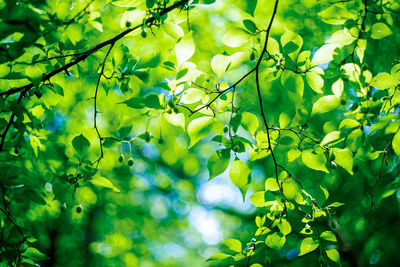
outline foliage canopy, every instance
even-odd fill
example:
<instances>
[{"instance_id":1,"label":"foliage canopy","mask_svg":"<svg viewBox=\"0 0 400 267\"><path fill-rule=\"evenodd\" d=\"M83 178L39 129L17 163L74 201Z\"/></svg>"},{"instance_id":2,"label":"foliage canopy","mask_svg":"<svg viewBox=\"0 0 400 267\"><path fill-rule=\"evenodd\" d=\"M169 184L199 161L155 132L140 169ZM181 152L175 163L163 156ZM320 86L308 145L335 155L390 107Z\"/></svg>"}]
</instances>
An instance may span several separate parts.
<instances>
[{"instance_id":1,"label":"foliage canopy","mask_svg":"<svg viewBox=\"0 0 400 267\"><path fill-rule=\"evenodd\" d=\"M218 0L109 0L105 1L5 0L0 3L0 245L0 266L28 266L38 264L52 266L223 266L309 265L314 266L398 265L400 179L400 125L399 2L395 0L289 0L226 1Z\"/></svg>"}]
</instances>

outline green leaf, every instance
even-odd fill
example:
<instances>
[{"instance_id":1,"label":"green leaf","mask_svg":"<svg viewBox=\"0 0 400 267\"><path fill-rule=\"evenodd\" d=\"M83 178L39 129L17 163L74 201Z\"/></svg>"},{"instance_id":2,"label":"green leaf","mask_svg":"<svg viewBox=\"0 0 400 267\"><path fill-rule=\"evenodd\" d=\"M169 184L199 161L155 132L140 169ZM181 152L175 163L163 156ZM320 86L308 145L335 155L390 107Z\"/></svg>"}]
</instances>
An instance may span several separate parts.
<instances>
[{"instance_id":1,"label":"green leaf","mask_svg":"<svg viewBox=\"0 0 400 267\"><path fill-rule=\"evenodd\" d=\"M135 97L133 97L123 102L120 102L125 104L129 107L135 109L141 109L145 107L144 103L143 103L141 98Z\"/></svg>"},{"instance_id":2,"label":"green leaf","mask_svg":"<svg viewBox=\"0 0 400 267\"><path fill-rule=\"evenodd\" d=\"M396 85L397 83L393 76L388 73L384 72L383 72L374 77L370 85L379 89L384 89L392 87Z\"/></svg>"},{"instance_id":3,"label":"green leaf","mask_svg":"<svg viewBox=\"0 0 400 267\"><path fill-rule=\"evenodd\" d=\"M265 197L265 191L260 191L255 193L249 198L252 204L257 207L262 207L266 206Z\"/></svg>"},{"instance_id":4,"label":"green leaf","mask_svg":"<svg viewBox=\"0 0 400 267\"><path fill-rule=\"evenodd\" d=\"M278 227L281 233L286 236L287 235L292 231L292 229L290 223L286 220L281 221L278 225Z\"/></svg>"},{"instance_id":5,"label":"green leaf","mask_svg":"<svg viewBox=\"0 0 400 267\"><path fill-rule=\"evenodd\" d=\"M352 19L354 19L353 20L357 18L357 12L353 10L349 10L343 6L334 4L332 5L320 12L318 14L322 21L327 22L325 23L336 25L344 24L347 20Z\"/></svg>"},{"instance_id":6,"label":"green leaf","mask_svg":"<svg viewBox=\"0 0 400 267\"><path fill-rule=\"evenodd\" d=\"M192 104L197 102L201 100L204 95L206 94L203 90L194 88L190 88L184 91L180 100L181 103L186 104Z\"/></svg>"},{"instance_id":7,"label":"green leaf","mask_svg":"<svg viewBox=\"0 0 400 267\"><path fill-rule=\"evenodd\" d=\"M146 0L146 7L149 9L153 7L155 3L155 0Z\"/></svg>"},{"instance_id":8,"label":"green leaf","mask_svg":"<svg viewBox=\"0 0 400 267\"><path fill-rule=\"evenodd\" d=\"M330 143L339 139L340 137L341 132L339 131L335 131L328 133L323 139L320 145L323 146L327 145L325 144L330 144Z\"/></svg>"},{"instance_id":9,"label":"green leaf","mask_svg":"<svg viewBox=\"0 0 400 267\"><path fill-rule=\"evenodd\" d=\"M333 150L335 156L335 160L334 160L338 165L342 167L346 170L352 175L353 175L353 169L352 171L353 165L353 155L351 151L347 148L343 149L339 149L335 148Z\"/></svg>"},{"instance_id":10,"label":"green leaf","mask_svg":"<svg viewBox=\"0 0 400 267\"><path fill-rule=\"evenodd\" d=\"M301 156L301 151L297 149L293 149L289 150L287 154L288 160L290 162L294 161L296 159Z\"/></svg>"},{"instance_id":11,"label":"green leaf","mask_svg":"<svg viewBox=\"0 0 400 267\"><path fill-rule=\"evenodd\" d=\"M191 58L194 53L195 49L195 45L192 38L191 34L186 34L175 46L175 51L177 59L177 65L179 66L186 61Z\"/></svg>"},{"instance_id":12,"label":"green leaf","mask_svg":"<svg viewBox=\"0 0 400 267\"><path fill-rule=\"evenodd\" d=\"M333 59L334 50L339 46L336 44L326 44L319 48L315 53L311 62L312 67L313 66L326 63L332 61Z\"/></svg>"},{"instance_id":13,"label":"green leaf","mask_svg":"<svg viewBox=\"0 0 400 267\"><path fill-rule=\"evenodd\" d=\"M326 250L326 255L327 253L328 258L337 263L340 263L340 256L337 250L335 249L328 249L330 250Z\"/></svg>"},{"instance_id":14,"label":"green leaf","mask_svg":"<svg viewBox=\"0 0 400 267\"><path fill-rule=\"evenodd\" d=\"M160 109L161 107L159 100L159 98L157 94L151 94L147 96L142 101L145 107L150 108L156 109Z\"/></svg>"},{"instance_id":15,"label":"green leaf","mask_svg":"<svg viewBox=\"0 0 400 267\"><path fill-rule=\"evenodd\" d=\"M295 51L299 48L299 45L292 41L290 41L283 47L283 51L287 54L289 54Z\"/></svg>"},{"instance_id":16,"label":"green leaf","mask_svg":"<svg viewBox=\"0 0 400 267\"><path fill-rule=\"evenodd\" d=\"M324 82L323 78L318 74L316 73L311 72L307 72L306 74L306 78L307 82L311 88L313 90L318 93L323 93L322 89Z\"/></svg>"},{"instance_id":17,"label":"green leaf","mask_svg":"<svg viewBox=\"0 0 400 267\"><path fill-rule=\"evenodd\" d=\"M218 79L221 79L223 75L224 75L228 68L231 63L231 58L232 57L219 54L215 56L214 56L211 61L211 67L215 74L217 75Z\"/></svg>"},{"instance_id":18,"label":"green leaf","mask_svg":"<svg viewBox=\"0 0 400 267\"><path fill-rule=\"evenodd\" d=\"M120 190L116 187L115 187L111 181L104 177L102 177L98 176L91 179L90 182L95 185L104 187L109 188L116 192L120 192Z\"/></svg>"},{"instance_id":19,"label":"green leaf","mask_svg":"<svg viewBox=\"0 0 400 267\"><path fill-rule=\"evenodd\" d=\"M289 30L285 30L285 32L281 37L281 41L282 47L285 47L288 43L292 42L294 44L290 44L288 50L293 50L295 44L297 47L297 49L291 52L290 51L288 52L287 53L292 60L295 61L298 54L303 44L303 40L301 36L296 33Z\"/></svg>"},{"instance_id":20,"label":"green leaf","mask_svg":"<svg viewBox=\"0 0 400 267\"><path fill-rule=\"evenodd\" d=\"M312 113L313 114L320 114L325 113L331 111L337 107L340 103L336 96L332 95L328 95L320 98L313 104Z\"/></svg>"},{"instance_id":21,"label":"green leaf","mask_svg":"<svg viewBox=\"0 0 400 267\"><path fill-rule=\"evenodd\" d=\"M252 134L253 135L258 128L259 126L259 124L257 116L251 113L247 112L243 112L242 115L241 120L241 124L245 130L246 130Z\"/></svg>"},{"instance_id":22,"label":"green leaf","mask_svg":"<svg viewBox=\"0 0 400 267\"><path fill-rule=\"evenodd\" d=\"M46 202L40 194L34 190L30 189L26 189L28 190L24 190L23 193L24 200L29 200L36 203L41 205L45 205L47 204Z\"/></svg>"},{"instance_id":23,"label":"green leaf","mask_svg":"<svg viewBox=\"0 0 400 267\"><path fill-rule=\"evenodd\" d=\"M223 149L216 151L208 160L207 167L209 171L209 179L211 179L215 177L224 172L227 168L229 164L230 160L230 149Z\"/></svg>"},{"instance_id":24,"label":"green leaf","mask_svg":"<svg viewBox=\"0 0 400 267\"><path fill-rule=\"evenodd\" d=\"M196 144L199 140L205 137L209 134L210 134L212 130L213 118L211 117L203 117L195 119L189 123L188 128L188 134L190 138L190 143L189 148Z\"/></svg>"},{"instance_id":25,"label":"green leaf","mask_svg":"<svg viewBox=\"0 0 400 267\"><path fill-rule=\"evenodd\" d=\"M265 185L265 190L268 191L278 191L280 189L278 184L275 178L268 178L267 180L266 178Z\"/></svg>"},{"instance_id":26,"label":"green leaf","mask_svg":"<svg viewBox=\"0 0 400 267\"><path fill-rule=\"evenodd\" d=\"M233 29L231 30L230 30L226 33L225 34L223 38L223 43L228 46L231 47L240 47L248 42L250 37L248 33L241 29Z\"/></svg>"},{"instance_id":27,"label":"green leaf","mask_svg":"<svg viewBox=\"0 0 400 267\"><path fill-rule=\"evenodd\" d=\"M177 80L178 80L183 77L188 73L188 69L186 68L178 72L176 79Z\"/></svg>"},{"instance_id":28,"label":"green leaf","mask_svg":"<svg viewBox=\"0 0 400 267\"><path fill-rule=\"evenodd\" d=\"M380 22L372 25L371 30L371 38L376 39L381 39L386 37L392 34L392 33L391 29L385 24Z\"/></svg>"},{"instance_id":29,"label":"green leaf","mask_svg":"<svg viewBox=\"0 0 400 267\"><path fill-rule=\"evenodd\" d=\"M88 150L90 146L90 142L86 139L86 137L81 134L77 136L72 140L72 142L73 148L79 153L83 153L87 151Z\"/></svg>"},{"instance_id":30,"label":"green leaf","mask_svg":"<svg viewBox=\"0 0 400 267\"><path fill-rule=\"evenodd\" d=\"M233 184L240 188L244 188L248 183L249 182L250 170L247 165L240 160L236 159L232 164L230 171L230 178Z\"/></svg>"},{"instance_id":31,"label":"green leaf","mask_svg":"<svg viewBox=\"0 0 400 267\"><path fill-rule=\"evenodd\" d=\"M304 87L304 81L301 75L291 72L289 72L285 71L281 76L281 81L282 85L290 91L297 93L300 97L301 98L303 97Z\"/></svg>"},{"instance_id":32,"label":"green leaf","mask_svg":"<svg viewBox=\"0 0 400 267\"><path fill-rule=\"evenodd\" d=\"M341 94L342 95L344 88L344 84L342 79L338 79L337 81L332 84L332 91L337 98L340 98Z\"/></svg>"},{"instance_id":33,"label":"green leaf","mask_svg":"<svg viewBox=\"0 0 400 267\"><path fill-rule=\"evenodd\" d=\"M252 20L246 19L244 21L243 19L243 24L247 30L248 30L252 33L255 33L257 29L256 25L255 24Z\"/></svg>"},{"instance_id":34,"label":"green leaf","mask_svg":"<svg viewBox=\"0 0 400 267\"><path fill-rule=\"evenodd\" d=\"M338 202L334 202L331 204L327 206L330 207L337 207L345 205L346 204Z\"/></svg>"},{"instance_id":35,"label":"green leaf","mask_svg":"<svg viewBox=\"0 0 400 267\"><path fill-rule=\"evenodd\" d=\"M237 252L241 252L242 250L242 245L240 241L236 239L226 239L228 240L224 240L221 242L231 250Z\"/></svg>"},{"instance_id":36,"label":"green leaf","mask_svg":"<svg viewBox=\"0 0 400 267\"><path fill-rule=\"evenodd\" d=\"M175 126L182 127L184 130L185 128L185 117L183 113L175 113L167 114L169 113L164 113L164 117L166 121Z\"/></svg>"},{"instance_id":37,"label":"green leaf","mask_svg":"<svg viewBox=\"0 0 400 267\"><path fill-rule=\"evenodd\" d=\"M281 129L284 128L290 124L291 120L291 119L286 113L282 112L279 117L279 124Z\"/></svg>"},{"instance_id":38,"label":"green leaf","mask_svg":"<svg viewBox=\"0 0 400 267\"><path fill-rule=\"evenodd\" d=\"M400 131L396 131L398 132L394 135L392 142L392 145L393 149L397 156L399 156L400 154Z\"/></svg>"},{"instance_id":39,"label":"green leaf","mask_svg":"<svg viewBox=\"0 0 400 267\"><path fill-rule=\"evenodd\" d=\"M326 240L329 241L333 242L337 242L337 239L334 233L330 231L325 231L323 232L322 232L320 236L321 238Z\"/></svg>"},{"instance_id":40,"label":"green leaf","mask_svg":"<svg viewBox=\"0 0 400 267\"><path fill-rule=\"evenodd\" d=\"M277 250L281 250L285 244L286 242L286 236L279 232L275 232L275 233L268 235L265 241L265 244L269 247Z\"/></svg>"},{"instance_id":41,"label":"green leaf","mask_svg":"<svg viewBox=\"0 0 400 267\"><path fill-rule=\"evenodd\" d=\"M208 261L218 260L217 261L223 260L229 258L233 258L233 256L227 254L221 253L217 253L211 256L211 257L206 260Z\"/></svg>"},{"instance_id":42,"label":"green leaf","mask_svg":"<svg viewBox=\"0 0 400 267\"><path fill-rule=\"evenodd\" d=\"M319 244L319 242L318 240L314 240L310 237L303 239L300 246L300 251L299 256L301 256L311 252L318 248Z\"/></svg>"},{"instance_id":43,"label":"green leaf","mask_svg":"<svg viewBox=\"0 0 400 267\"><path fill-rule=\"evenodd\" d=\"M26 250L23 254L23 256L29 258L39 261L41 261L49 259L49 257L45 255L45 254L41 252L37 249L33 247L30 247L26 249Z\"/></svg>"},{"instance_id":44,"label":"green leaf","mask_svg":"<svg viewBox=\"0 0 400 267\"><path fill-rule=\"evenodd\" d=\"M327 160L325 155L323 154L316 154L311 148L310 150L306 150L302 152L302 160L305 165L310 168L316 170L325 171L323 172L329 173L328 169L326 167Z\"/></svg>"}]
</instances>

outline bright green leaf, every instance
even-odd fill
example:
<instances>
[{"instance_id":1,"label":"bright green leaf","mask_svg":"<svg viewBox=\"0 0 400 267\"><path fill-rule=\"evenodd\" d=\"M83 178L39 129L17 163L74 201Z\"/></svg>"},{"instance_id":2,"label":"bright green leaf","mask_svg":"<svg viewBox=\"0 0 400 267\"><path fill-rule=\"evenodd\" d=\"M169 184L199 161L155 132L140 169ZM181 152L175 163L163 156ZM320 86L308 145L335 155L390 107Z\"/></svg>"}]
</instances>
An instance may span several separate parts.
<instances>
[{"instance_id":1,"label":"bright green leaf","mask_svg":"<svg viewBox=\"0 0 400 267\"><path fill-rule=\"evenodd\" d=\"M209 179L211 179L217 176L225 171L229 164L230 160L230 149L223 149L216 151L208 160L207 167L209 171Z\"/></svg>"},{"instance_id":2,"label":"bright green leaf","mask_svg":"<svg viewBox=\"0 0 400 267\"><path fill-rule=\"evenodd\" d=\"M224 240L221 242L231 250L235 251L236 252L241 252L242 250L242 245L240 241L236 239L226 239L228 240Z\"/></svg>"},{"instance_id":3,"label":"bright green leaf","mask_svg":"<svg viewBox=\"0 0 400 267\"><path fill-rule=\"evenodd\" d=\"M320 236L321 238L326 240L328 241L337 242L337 239L334 233L330 231L326 231L322 232Z\"/></svg>"},{"instance_id":4,"label":"bright green leaf","mask_svg":"<svg viewBox=\"0 0 400 267\"><path fill-rule=\"evenodd\" d=\"M385 24L380 22L372 25L371 30L371 38L376 39L381 39L386 37L392 34L392 33L391 29Z\"/></svg>"},{"instance_id":5,"label":"bright green leaf","mask_svg":"<svg viewBox=\"0 0 400 267\"><path fill-rule=\"evenodd\" d=\"M91 183L95 185L104 187L109 188L116 192L120 192L120 190L116 187L115 187L111 181L104 177L103 177L97 176L99 177L93 177L92 180L90 180Z\"/></svg>"},{"instance_id":6,"label":"bright green leaf","mask_svg":"<svg viewBox=\"0 0 400 267\"><path fill-rule=\"evenodd\" d=\"M340 263L340 256L337 250L335 249L328 249L330 250L326 250L326 255L327 253L328 258L337 263Z\"/></svg>"},{"instance_id":7,"label":"bright green leaf","mask_svg":"<svg viewBox=\"0 0 400 267\"><path fill-rule=\"evenodd\" d=\"M325 155L323 154L317 154L312 151L314 150L306 150L302 152L302 160L305 165L310 168L316 170L325 171L323 172L329 173L329 172L326 166L327 160Z\"/></svg>"},{"instance_id":8,"label":"bright green leaf","mask_svg":"<svg viewBox=\"0 0 400 267\"><path fill-rule=\"evenodd\" d=\"M279 232L275 232L275 233L268 235L265 241L265 244L269 247L277 250L281 250L285 244L286 242L286 236Z\"/></svg>"},{"instance_id":9,"label":"bright green leaf","mask_svg":"<svg viewBox=\"0 0 400 267\"><path fill-rule=\"evenodd\" d=\"M299 256L301 256L311 252L318 248L319 244L319 242L318 240L314 240L310 237L303 239L300 246L300 251Z\"/></svg>"},{"instance_id":10,"label":"bright green leaf","mask_svg":"<svg viewBox=\"0 0 400 267\"><path fill-rule=\"evenodd\" d=\"M353 169L352 171L353 165L353 155L351 151L347 148L343 149L339 149L335 148L333 151L335 156L335 160L334 160L337 164L345 169L352 175L353 175Z\"/></svg>"},{"instance_id":11,"label":"bright green leaf","mask_svg":"<svg viewBox=\"0 0 400 267\"><path fill-rule=\"evenodd\" d=\"M325 113L331 111L337 107L340 103L336 96L332 95L327 95L320 98L313 104L312 113L313 114L320 114Z\"/></svg>"},{"instance_id":12,"label":"bright green leaf","mask_svg":"<svg viewBox=\"0 0 400 267\"><path fill-rule=\"evenodd\" d=\"M232 164L230 171L230 178L233 184L240 188L243 188L248 183L250 174L250 170L247 165L240 160L236 159Z\"/></svg>"}]
</instances>

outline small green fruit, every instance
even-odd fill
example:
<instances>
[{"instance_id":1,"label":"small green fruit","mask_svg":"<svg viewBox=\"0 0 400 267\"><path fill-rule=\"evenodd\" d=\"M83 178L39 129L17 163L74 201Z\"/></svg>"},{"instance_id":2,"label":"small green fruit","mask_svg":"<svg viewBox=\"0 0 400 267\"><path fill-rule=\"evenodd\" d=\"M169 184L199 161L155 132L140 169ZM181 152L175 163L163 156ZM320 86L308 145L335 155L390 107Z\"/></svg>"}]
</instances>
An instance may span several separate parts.
<instances>
[{"instance_id":1,"label":"small green fruit","mask_svg":"<svg viewBox=\"0 0 400 267\"><path fill-rule=\"evenodd\" d=\"M179 109L176 107L173 108L174 112L175 113L179 113Z\"/></svg>"},{"instance_id":2,"label":"small green fruit","mask_svg":"<svg viewBox=\"0 0 400 267\"><path fill-rule=\"evenodd\" d=\"M81 213L83 209L81 204L77 206L76 211L77 213Z\"/></svg>"},{"instance_id":3,"label":"small green fruit","mask_svg":"<svg viewBox=\"0 0 400 267\"><path fill-rule=\"evenodd\" d=\"M141 35L144 39L145 37L146 39L147 35L146 29L143 29L141 33Z\"/></svg>"},{"instance_id":4,"label":"small green fruit","mask_svg":"<svg viewBox=\"0 0 400 267\"><path fill-rule=\"evenodd\" d=\"M132 157L128 159L128 164L129 166L133 166L134 162L134 161Z\"/></svg>"},{"instance_id":5,"label":"small green fruit","mask_svg":"<svg viewBox=\"0 0 400 267\"><path fill-rule=\"evenodd\" d=\"M227 125L225 125L223 129L223 132L226 133L227 133L229 129Z\"/></svg>"},{"instance_id":6,"label":"small green fruit","mask_svg":"<svg viewBox=\"0 0 400 267\"><path fill-rule=\"evenodd\" d=\"M151 138L151 137L150 133L146 131L144 135L145 140L146 142L150 142Z\"/></svg>"},{"instance_id":7,"label":"small green fruit","mask_svg":"<svg viewBox=\"0 0 400 267\"><path fill-rule=\"evenodd\" d=\"M124 156L125 155L121 154L118 159L118 160L121 164L124 160Z\"/></svg>"},{"instance_id":8,"label":"small green fruit","mask_svg":"<svg viewBox=\"0 0 400 267\"><path fill-rule=\"evenodd\" d=\"M158 141L159 144L163 144L163 138L161 136Z\"/></svg>"},{"instance_id":9,"label":"small green fruit","mask_svg":"<svg viewBox=\"0 0 400 267\"><path fill-rule=\"evenodd\" d=\"M346 105L346 101L343 99L340 101L341 105Z\"/></svg>"},{"instance_id":10,"label":"small green fruit","mask_svg":"<svg viewBox=\"0 0 400 267\"><path fill-rule=\"evenodd\" d=\"M331 161L330 167L332 168L330 169L336 169L337 165L334 161Z\"/></svg>"},{"instance_id":11,"label":"small green fruit","mask_svg":"<svg viewBox=\"0 0 400 267\"><path fill-rule=\"evenodd\" d=\"M131 22L130 21L126 21L125 25L128 29L131 25Z\"/></svg>"}]
</instances>

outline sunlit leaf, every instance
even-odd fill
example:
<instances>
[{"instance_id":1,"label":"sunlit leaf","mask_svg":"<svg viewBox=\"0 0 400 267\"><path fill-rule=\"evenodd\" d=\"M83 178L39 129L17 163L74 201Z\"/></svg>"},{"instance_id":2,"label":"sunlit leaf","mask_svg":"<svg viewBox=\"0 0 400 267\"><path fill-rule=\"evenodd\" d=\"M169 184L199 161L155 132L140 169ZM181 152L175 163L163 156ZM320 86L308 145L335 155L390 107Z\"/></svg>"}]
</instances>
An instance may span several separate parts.
<instances>
[{"instance_id":1,"label":"sunlit leaf","mask_svg":"<svg viewBox=\"0 0 400 267\"><path fill-rule=\"evenodd\" d=\"M337 263L340 263L340 256L337 250L335 249L329 249L325 251L327 252L326 253L328 257L328 258Z\"/></svg>"},{"instance_id":2,"label":"sunlit leaf","mask_svg":"<svg viewBox=\"0 0 400 267\"><path fill-rule=\"evenodd\" d=\"M201 139L208 135L212 130L213 117L201 117L191 121L188 126L188 134L190 138L190 143L189 148L193 146L195 144Z\"/></svg>"},{"instance_id":3,"label":"sunlit leaf","mask_svg":"<svg viewBox=\"0 0 400 267\"><path fill-rule=\"evenodd\" d=\"M319 242L318 240L314 240L310 237L303 239L300 245L300 251L299 256L302 256L313 251L318 248L319 244Z\"/></svg>"},{"instance_id":4,"label":"sunlit leaf","mask_svg":"<svg viewBox=\"0 0 400 267\"><path fill-rule=\"evenodd\" d=\"M95 177L90 180L91 183L98 186L109 188L116 192L120 192L120 190L116 187L115 187L111 181L104 177L98 176L99 177Z\"/></svg>"},{"instance_id":5,"label":"sunlit leaf","mask_svg":"<svg viewBox=\"0 0 400 267\"><path fill-rule=\"evenodd\" d=\"M224 172L227 168L229 164L230 160L230 149L223 149L215 152L208 160L207 166L209 173L209 179L211 179L215 177Z\"/></svg>"},{"instance_id":6,"label":"sunlit leaf","mask_svg":"<svg viewBox=\"0 0 400 267\"><path fill-rule=\"evenodd\" d=\"M336 108L340 104L339 101L336 96L332 95L328 95L320 98L314 103L312 110L312 114L320 114L325 113L331 111Z\"/></svg>"},{"instance_id":7,"label":"sunlit leaf","mask_svg":"<svg viewBox=\"0 0 400 267\"><path fill-rule=\"evenodd\" d=\"M326 166L327 160L325 155L323 154L317 154L312 151L314 150L306 150L302 152L302 160L305 165L310 168L315 170L319 170L324 172L329 173L329 172Z\"/></svg>"},{"instance_id":8,"label":"sunlit leaf","mask_svg":"<svg viewBox=\"0 0 400 267\"><path fill-rule=\"evenodd\" d=\"M230 171L230 178L233 184L240 188L242 188L246 186L249 181L250 174L250 170L247 165L240 160L235 160L232 164Z\"/></svg>"},{"instance_id":9,"label":"sunlit leaf","mask_svg":"<svg viewBox=\"0 0 400 267\"><path fill-rule=\"evenodd\" d=\"M381 39L386 37L392 34L392 32L389 27L385 24L380 22L373 24L371 28L371 37L374 39Z\"/></svg>"}]
</instances>

